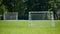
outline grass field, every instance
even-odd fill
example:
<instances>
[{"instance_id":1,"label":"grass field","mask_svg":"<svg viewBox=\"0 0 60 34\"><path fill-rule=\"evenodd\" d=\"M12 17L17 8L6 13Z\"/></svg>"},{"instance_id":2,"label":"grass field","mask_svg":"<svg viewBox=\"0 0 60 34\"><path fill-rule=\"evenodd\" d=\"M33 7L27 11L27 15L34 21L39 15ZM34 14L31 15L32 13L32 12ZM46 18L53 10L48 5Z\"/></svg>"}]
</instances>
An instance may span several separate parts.
<instances>
[{"instance_id":1,"label":"grass field","mask_svg":"<svg viewBox=\"0 0 60 34\"><path fill-rule=\"evenodd\" d=\"M28 24L28 20L0 20L0 34L60 34L60 20L55 20L55 27L29 27ZM33 21L35 22L32 24L36 23L37 25L37 21ZM44 22L46 21L42 21L42 23ZM43 25L38 25L41 26ZM39 22L38 24L40 24ZM48 20L47 21L48 23ZM46 23L46 25L47 25L47 24Z\"/></svg>"}]
</instances>

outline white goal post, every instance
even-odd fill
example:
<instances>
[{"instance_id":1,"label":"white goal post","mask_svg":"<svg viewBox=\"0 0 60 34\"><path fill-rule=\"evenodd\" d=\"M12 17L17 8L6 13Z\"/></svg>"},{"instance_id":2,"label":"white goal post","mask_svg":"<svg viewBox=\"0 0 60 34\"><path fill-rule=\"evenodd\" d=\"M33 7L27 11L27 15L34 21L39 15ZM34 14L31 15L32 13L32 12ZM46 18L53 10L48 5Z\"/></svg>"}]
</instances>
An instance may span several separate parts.
<instances>
[{"instance_id":1,"label":"white goal post","mask_svg":"<svg viewBox=\"0 0 60 34\"><path fill-rule=\"evenodd\" d=\"M32 26L33 19L34 20L51 20L51 23L50 23L52 27L55 27L54 19L54 15L52 11L48 12L50 11L30 11L29 14L29 18L28 16L29 20L28 25L31 26ZM49 16L50 16L50 17L49 18ZM38 22L37 21L37 23L38 23ZM47 26L48 26L48 25L47 24Z\"/></svg>"},{"instance_id":2,"label":"white goal post","mask_svg":"<svg viewBox=\"0 0 60 34\"><path fill-rule=\"evenodd\" d=\"M4 20L18 20L18 12L4 12L3 17Z\"/></svg>"}]
</instances>

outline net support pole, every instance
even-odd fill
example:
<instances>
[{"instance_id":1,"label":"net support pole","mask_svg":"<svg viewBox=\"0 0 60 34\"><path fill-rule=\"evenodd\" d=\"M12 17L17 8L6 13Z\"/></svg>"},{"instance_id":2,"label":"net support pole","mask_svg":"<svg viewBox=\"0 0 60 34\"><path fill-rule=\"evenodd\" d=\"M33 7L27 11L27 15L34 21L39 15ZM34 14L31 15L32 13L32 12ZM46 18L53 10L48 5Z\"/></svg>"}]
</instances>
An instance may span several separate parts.
<instances>
[{"instance_id":1,"label":"net support pole","mask_svg":"<svg viewBox=\"0 0 60 34\"><path fill-rule=\"evenodd\" d=\"M3 15L3 19L5 20L5 12Z\"/></svg>"},{"instance_id":2,"label":"net support pole","mask_svg":"<svg viewBox=\"0 0 60 34\"><path fill-rule=\"evenodd\" d=\"M16 12L16 20L18 20L18 12Z\"/></svg>"},{"instance_id":3,"label":"net support pole","mask_svg":"<svg viewBox=\"0 0 60 34\"><path fill-rule=\"evenodd\" d=\"M52 19L51 26L54 27L55 27L54 16L53 12L50 13L52 13L51 17L52 15Z\"/></svg>"},{"instance_id":4,"label":"net support pole","mask_svg":"<svg viewBox=\"0 0 60 34\"><path fill-rule=\"evenodd\" d=\"M28 26L32 26L31 16L31 12L29 12L29 18L28 16L29 19Z\"/></svg>"}]
</instances>

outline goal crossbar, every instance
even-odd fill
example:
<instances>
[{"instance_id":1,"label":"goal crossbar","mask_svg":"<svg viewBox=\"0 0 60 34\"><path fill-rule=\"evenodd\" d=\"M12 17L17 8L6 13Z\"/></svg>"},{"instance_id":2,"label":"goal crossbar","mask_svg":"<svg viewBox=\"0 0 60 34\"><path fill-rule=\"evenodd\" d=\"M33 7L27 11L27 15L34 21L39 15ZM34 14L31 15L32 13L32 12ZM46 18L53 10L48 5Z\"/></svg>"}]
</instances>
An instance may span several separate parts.
<instances>
[{"instance_id":1,"label":"goal crossbar","mask_svg":"<svg viewBox=\"0 0 60 34\"><path fill-rule=\"evenodd\" d=\"M42 11L35 12L37 11L32 11L28 13L54 13L51 11L52 12Z\"/></svg>"}]
</instances>

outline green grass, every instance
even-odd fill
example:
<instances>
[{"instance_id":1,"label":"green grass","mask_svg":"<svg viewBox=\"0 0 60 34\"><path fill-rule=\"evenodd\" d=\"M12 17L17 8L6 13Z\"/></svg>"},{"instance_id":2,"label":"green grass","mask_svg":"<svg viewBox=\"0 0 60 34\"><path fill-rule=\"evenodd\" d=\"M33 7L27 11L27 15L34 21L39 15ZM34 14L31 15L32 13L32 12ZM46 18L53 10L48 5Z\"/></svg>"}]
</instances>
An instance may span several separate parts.
<instances>
[{"instance_id":1,"label":"green grass","mask_svg":"<svg viewBox=\"0 0 60 34\"><path fill-rule=\"evenodd\" d=\"M45 27L45 26L44 27L35 27L35 26L31 27L28 26L28 20L0 20L0 34L60 34L60 20L55 20L55 27ZM40 23L37 23L37 20L33 21L33 24L35 23L35 24L40 24L41 22ZM42 24L43 22L45 23L45 22L49 22L49 20L46 20L46 21L42 21ZM42 26L42 25L39 25L39 26ZM43 25L45 25L43 24ZM40 20L41 21L41 20ZM47 25L47 24L46 24ZM37 26L37 25L36 26Z\"/></svg>"}]
</instances>

